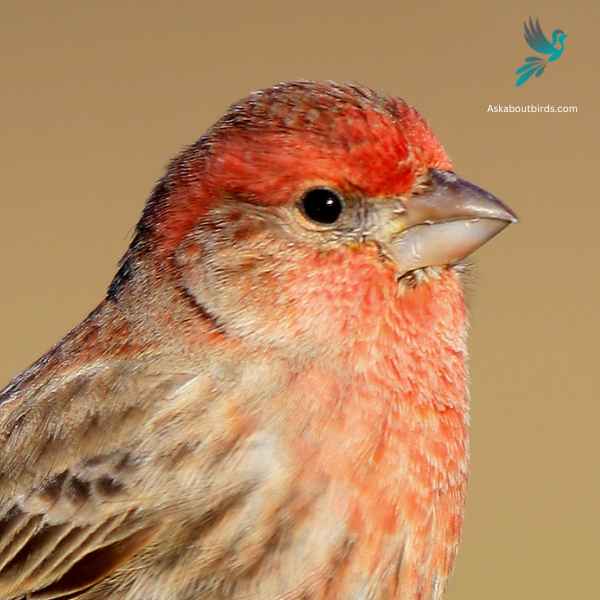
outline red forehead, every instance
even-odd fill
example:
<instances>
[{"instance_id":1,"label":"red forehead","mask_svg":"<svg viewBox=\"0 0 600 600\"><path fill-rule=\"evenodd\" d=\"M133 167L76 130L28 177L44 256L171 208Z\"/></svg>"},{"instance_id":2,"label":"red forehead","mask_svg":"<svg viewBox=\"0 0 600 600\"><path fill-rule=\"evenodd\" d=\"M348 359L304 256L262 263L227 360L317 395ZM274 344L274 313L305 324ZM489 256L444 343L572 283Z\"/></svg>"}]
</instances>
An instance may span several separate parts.
<instances>
[{"instance_id":1,"label":"red forehead","mask_svg":"<svg viewBox=\"0 0 600 600\"><path fill-rule=\"evenodd\" d=\"M232 109L215 129L215 142L208 170L218 187L230 193L243 196L265 204L280 204L294 201L308 183L323 182L345 191L358 192L371 197L401 195L410 191L417 176L430 167L451 168L446 153L418 113L401 100L382 97L370 90L353 86L299 83L278 87L256 94Z\"/></svg>"}]
</instances>

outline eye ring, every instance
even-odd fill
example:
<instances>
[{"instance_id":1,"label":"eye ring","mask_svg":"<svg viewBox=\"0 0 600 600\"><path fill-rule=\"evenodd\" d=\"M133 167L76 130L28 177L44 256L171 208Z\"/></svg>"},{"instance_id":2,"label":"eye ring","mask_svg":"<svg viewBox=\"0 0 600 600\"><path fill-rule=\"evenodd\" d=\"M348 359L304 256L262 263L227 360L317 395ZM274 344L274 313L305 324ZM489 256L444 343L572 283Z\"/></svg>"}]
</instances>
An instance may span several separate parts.
<instances>
[{"instance_id":1,"label":"eye ring","mask_svg":"<svg viewBox=\"0 0 600 600\"><path fill-rule=\"evenodd\" d=\"M344 209L344 203L342 198L336 191L326 187L319 186L308 190L305 192L299 202L300 207L305 217L311 221L321 225L332 225L337 222Z\"/></svg>"}]
</instances>

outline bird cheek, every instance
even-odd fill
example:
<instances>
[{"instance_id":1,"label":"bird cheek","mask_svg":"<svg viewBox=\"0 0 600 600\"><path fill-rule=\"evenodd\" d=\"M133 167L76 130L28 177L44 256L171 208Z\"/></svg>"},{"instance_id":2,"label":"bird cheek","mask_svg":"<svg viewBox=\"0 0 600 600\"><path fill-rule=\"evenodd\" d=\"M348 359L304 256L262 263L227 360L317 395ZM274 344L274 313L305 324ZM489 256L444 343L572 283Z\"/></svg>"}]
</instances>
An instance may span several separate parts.
<instances>
[{"instance_id":1,"label":"bird cheek","mask_svg":"<svg viewBox=\"0 0 600 600\"><path fill-rule=\"evenodd\" d=\"M302 290L289 285L288 272L298 269L300 265L290 265L291 257L279 253L275 256L263 255L256 247L226 239L218 239L204 231L193 235L182 243L175 253L174 260L179 289L185 293L186 299L194 304L199 320L210 320L213 327L231 337L238 337L270 347L294 348L294 353L307 345L302 340L312 340L312 330L310 318L299 310L298 296L302 296Z\"/></svg>"}]
</instances>

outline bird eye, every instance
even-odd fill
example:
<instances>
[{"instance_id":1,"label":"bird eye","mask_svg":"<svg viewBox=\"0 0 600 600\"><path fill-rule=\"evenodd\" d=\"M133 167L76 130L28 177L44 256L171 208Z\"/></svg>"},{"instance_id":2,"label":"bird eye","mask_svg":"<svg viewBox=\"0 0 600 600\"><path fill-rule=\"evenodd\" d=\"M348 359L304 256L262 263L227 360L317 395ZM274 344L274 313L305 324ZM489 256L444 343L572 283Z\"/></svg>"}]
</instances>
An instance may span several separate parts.
<instances>
[{"instance_id":1,"label":"bird eye","mask_svg":"<svg viewBox=\"0 0 600 600\"><path fill-rule=\"evenodd\" d=\"M323 224L333 224L339 217L343 209L343 203L338 194L331 190L326 188L315 188L306 192L301 201L303 211L307 217L313 221Z\"/></svg>"}]
</instances>

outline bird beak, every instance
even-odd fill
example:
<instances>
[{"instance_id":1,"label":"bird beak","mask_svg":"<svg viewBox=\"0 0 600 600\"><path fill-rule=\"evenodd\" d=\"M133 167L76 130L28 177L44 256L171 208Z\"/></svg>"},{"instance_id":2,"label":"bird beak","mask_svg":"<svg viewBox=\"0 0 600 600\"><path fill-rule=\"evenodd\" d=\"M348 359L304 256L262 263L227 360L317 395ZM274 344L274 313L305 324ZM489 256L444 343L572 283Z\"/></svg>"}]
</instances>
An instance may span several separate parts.
<instances>
[{"instance_id":1,"label":"bird beak","mask_svg":"<svg viewBox=\"0 0 600 600\"><path fill-rule=\"evenodd\" d=\"M512 223L517 223L517 216L497 198L477 186L459 178L451 172L431 169L429 185L425 191L414 195L392 210L393 214L388 214L382 227L385 248L398 267L401 275L413 270L429 266L439 266L455 264L473 252Z\"/></svg>"}]
</instances>

